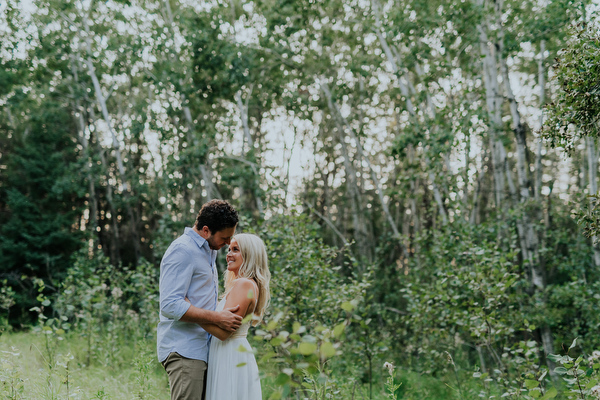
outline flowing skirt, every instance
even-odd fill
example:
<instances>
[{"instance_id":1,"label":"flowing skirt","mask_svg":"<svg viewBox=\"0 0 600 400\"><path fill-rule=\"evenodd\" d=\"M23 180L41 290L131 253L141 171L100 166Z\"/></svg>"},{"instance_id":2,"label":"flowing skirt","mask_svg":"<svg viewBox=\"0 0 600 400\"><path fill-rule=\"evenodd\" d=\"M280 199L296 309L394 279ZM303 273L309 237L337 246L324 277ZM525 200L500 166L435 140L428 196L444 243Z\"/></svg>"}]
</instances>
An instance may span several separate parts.
<instances>
[{"instance_id":1,"label":"flowing skirt","mask_svg":"<svg viewBox=\"0 0 600 400\"><path fill-rule=\"evenodd\" d=\"M250 345L245 337L233 337L223 341L213 337L210 344L206 392L206 400L262 400L262 395L257 364Z\"/></svg>"}]
</instances>

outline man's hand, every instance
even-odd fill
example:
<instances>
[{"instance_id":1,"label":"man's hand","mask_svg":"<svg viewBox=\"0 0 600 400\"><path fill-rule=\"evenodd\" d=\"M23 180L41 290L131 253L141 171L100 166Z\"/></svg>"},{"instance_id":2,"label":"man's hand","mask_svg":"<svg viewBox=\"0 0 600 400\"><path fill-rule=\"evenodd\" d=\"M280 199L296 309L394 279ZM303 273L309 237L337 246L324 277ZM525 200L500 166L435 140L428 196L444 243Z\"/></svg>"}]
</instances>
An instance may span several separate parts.
<instances>
[{"instance_id":1,"label":"man's hand","mask_svg":"<svg viewBox=\"0 0 600 400\"><path fill-rule=\"evenodd\" d=\"M234 313L239 310L240 306L238 304L237 306L225 309L219 312L219 315L221 319L215 322L217 326L224 330L228 332L233 332L238 329L241 325L242 317Z\"/></svg>"}]
</instances>

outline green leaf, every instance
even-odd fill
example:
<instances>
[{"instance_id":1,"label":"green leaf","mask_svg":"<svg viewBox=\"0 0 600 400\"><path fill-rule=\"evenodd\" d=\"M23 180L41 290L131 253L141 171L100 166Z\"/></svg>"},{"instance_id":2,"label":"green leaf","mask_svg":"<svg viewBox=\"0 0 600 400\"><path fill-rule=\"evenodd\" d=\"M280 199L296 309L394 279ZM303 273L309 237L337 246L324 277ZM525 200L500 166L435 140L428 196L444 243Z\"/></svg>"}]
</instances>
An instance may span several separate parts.
<instances>
[{"instance_id":1,"label":"green leaf","mask_svg":"<svg viewBox=\"0 0 600 400\"><path fill-rule=\"evenodd\" d=\"M590 389L598 384L598 381L596 380L590 380L585 387L585 389L589 390Z\"/></svg>"},{"instance_id":2,"label":"green leaf","mask_svg":"<svg viewBox=\"0 0 600 400\"><path fill-rule=\"evenodd\" d=\"M276 378L275 380L275 384L279 386L281 386L289 382L290 380L290 376L284 373L280 373Z\"/></svg>"},{"instance_id":3,"label":"green leaf","mask_svg":"<svg viewBox=\"0 0 600 400\"><path fill-rule=\"evenodd\" d=\"M242 367L248 364L246 362L242 362L242 363L237 364L236 367Z\"/></svg>"},{"instance_id":4,"label":"green leaf","mask_svg":"<svg viewBox=\"0 0 600 400\"><path fill-rule=\"evenodd\" d=\"M524 384L526 388L530 390L538 386L539 384L540 383L536 380L529 379L525 379Z\"/></svg>"},{"instance_id":5,"label":"green leaf","mask_svg":"<svg viewBox=\"0 0 600 400\"><path fill-rule=\"evenodd\" d=\"M560 375L564 375L568 373L568 370L566 368L562 367L556 367L554 371L556 373Z\"/></svg>"},{"instance_id":6,"label":"green leaf","mask_svg":"<svg viewBox=\"0 0 600 400\"><path fill-rule=\"evenodd\" d=\"M562 357L560 355L554 354L548 354L547 357L547 359L555 363L560 362L561 359L562 361Z\"/></svg>"},{"instance_id":7,"label":"green leaf","mask_svg":"<svg viewBox=\"0 0 600 400\"><path fill-rule=\"evenodd\" d=\"M274 330L277 326L277 322L276 320L272 320L270 321L269 321L266 327L267 330L270 331Z\"/></svg>"},{"instance_id":8,"label":"green leaf","mask_svg":"<svg viewBox=\"0 0 600 400\"><path fill-rule=\"evenodd\" d=\"M535 399L539 398L542 394L538 387L537 389L532 390L528 393L529 395L530 396Z\"/></svg>"},{"instance_id":9,"label":"green leaf","mask_svg":"<svg viewBox=\"0 0 600 400\"><path fill-rule=\"evenodd\" d=\"M315 353L317 349L317 345L315 343L303 342L304 343L300 343L298 347L299 351L302 355L310 355Z\"/></svg>"},{"instance_id":10,"label":"green leaf","mask_svg":"<svg viewBox=\"0 0 600 400\"><path fill-rule=\"evenodd\" d=\"M339 337L344 331L346 326L345 322L342 322L334 327L333 333L335 337Z\"/></svg>"},{"instance_id":11,"label":"green leaf","mask_svg":"<svg viewBox=\"0 0 600 400\"><path fill-rule=\"evenodd\" d=\"M296 320L293 324L293 333L298 333L299 329L300 331L301 326L302 325L298 322Z\"/></svg>"},{"instance_id":12,"label":"green leaf","mask_svg":"<svg viewBox=\"0 0 600 400\"><path fill-rule=\"evenodd\" d=\"M332 343L328 342L325 342L321 344L320 349L321 358L329 358L333 357L336 353L336 351Z\"/></svg>"},{"instance_id":13,"label":"green leaf","mask_svg":"<svg viewBox=\"0 0 600 400\"><path fill-rule=\"evenodd\" d=\"M546 391L546 393L539 399L542 400L546 400L554 398L558 395L558 392L556 388L552 387Z\"/></svg>"},{"instance_id":14,"label":"green leaf","mask_svg":"<svg viewBox=\"0 0 600 400\"><path fill-rule=\"evenodd\" d=\"M276 391L274 391L269 398L269 400L280 400L282 398L282 394L280 392Z\"/></svg>"}]
</instances>

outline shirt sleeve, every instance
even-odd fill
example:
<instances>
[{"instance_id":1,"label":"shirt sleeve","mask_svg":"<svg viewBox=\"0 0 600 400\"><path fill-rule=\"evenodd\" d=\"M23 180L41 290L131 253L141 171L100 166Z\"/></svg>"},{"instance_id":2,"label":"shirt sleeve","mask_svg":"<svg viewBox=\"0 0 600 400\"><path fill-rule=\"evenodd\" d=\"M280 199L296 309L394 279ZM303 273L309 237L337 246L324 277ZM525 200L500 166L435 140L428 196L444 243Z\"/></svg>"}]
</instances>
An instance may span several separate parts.
<instances>
[{"instance_id":1,"label":"shirt sleeve","mask_svg":"<svg viewBox=\"0 0 600 400\"><path fill-rule=\"evenodd\" d=\"M188 310L191 304L185 301L194 271L193 260L183 246L178 245L166 254L161 262L161 273L159 285L160 297L160 312L164 317L175 320L179 320Z\"/></svg>"}]
</instances>

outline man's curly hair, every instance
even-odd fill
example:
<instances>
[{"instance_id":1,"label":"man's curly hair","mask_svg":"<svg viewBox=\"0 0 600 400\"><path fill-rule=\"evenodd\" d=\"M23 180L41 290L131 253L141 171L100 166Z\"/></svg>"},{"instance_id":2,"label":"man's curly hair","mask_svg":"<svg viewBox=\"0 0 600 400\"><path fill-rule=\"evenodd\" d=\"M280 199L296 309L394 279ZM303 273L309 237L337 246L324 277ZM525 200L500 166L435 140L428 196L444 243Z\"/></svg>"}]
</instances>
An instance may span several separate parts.
<instances>
[{"instance_id":1,"label":"man's curly hair","mask_svg":"<svg viewBox=\"0 0 600 400\"><path fill-rule=\"evenodd\" d=\"M214 199L204 204L198 214L195 225L200 230L206 225L213 235L217 232L225 229L235 227L239 220L237 211L225 200Z\"/></svg>"}]
</instances>

